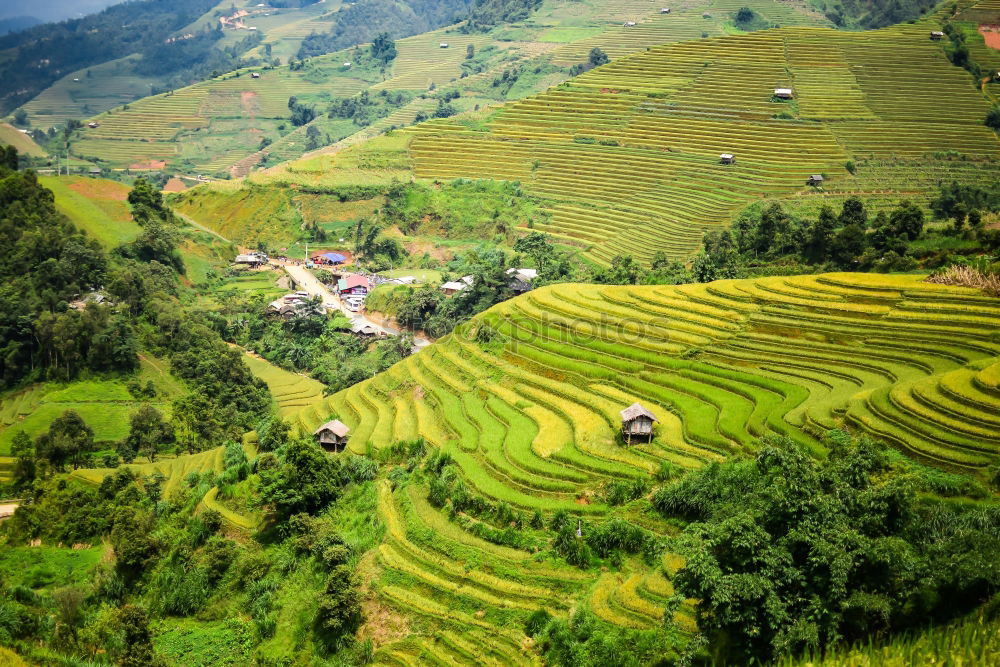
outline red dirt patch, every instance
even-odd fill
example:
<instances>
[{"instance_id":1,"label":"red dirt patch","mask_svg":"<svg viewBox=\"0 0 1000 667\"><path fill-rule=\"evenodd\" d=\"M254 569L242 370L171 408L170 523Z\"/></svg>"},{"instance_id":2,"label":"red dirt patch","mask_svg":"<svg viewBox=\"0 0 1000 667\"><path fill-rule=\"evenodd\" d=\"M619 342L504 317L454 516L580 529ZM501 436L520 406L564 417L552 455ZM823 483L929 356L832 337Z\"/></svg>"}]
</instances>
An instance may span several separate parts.
<instances>
[{"instance_id":1,"label":"red dirt patch","mask_svg":"<svg viewBox=\"0 0 1000 667\"><path fill-rule=\"evenodd\" d=\"M173 177L167 181L163 188L163 192L182 192L186 190L187 186L181 178Z\"/></svg>"},{"instance_id":2,"label":"red dirt patch","mask_svg":"<svg viewBox=\"0 0 1000 667\"><path fill-rule=\"evenodd\" d=\"M128 168L131 170L163 170L166 166L166 161L158 160L151 160L144 162L132 163Z\"/></svg>"},{"instance_id":3,"label":"red dirt patch","mask_svg":"<svg viewBox=\"0 0 1000 667\"><path fill-rule=\"evenodd\" d=\"M982 35L987 46L993 49L1000 50L1000 25L979 25L979 31Z\"/></svg>"},{"instance_id":4,"label":"red dirt patch","mask_svg":"<svg viewBox=\"0 0 1000 667\"><path fill-rule=\"evenodd\" d=\"M253 120L258 107L257 101L258 93L251 91L242 91L240 95L240 101L243 111Z\"/></svg>"}]
</instances>

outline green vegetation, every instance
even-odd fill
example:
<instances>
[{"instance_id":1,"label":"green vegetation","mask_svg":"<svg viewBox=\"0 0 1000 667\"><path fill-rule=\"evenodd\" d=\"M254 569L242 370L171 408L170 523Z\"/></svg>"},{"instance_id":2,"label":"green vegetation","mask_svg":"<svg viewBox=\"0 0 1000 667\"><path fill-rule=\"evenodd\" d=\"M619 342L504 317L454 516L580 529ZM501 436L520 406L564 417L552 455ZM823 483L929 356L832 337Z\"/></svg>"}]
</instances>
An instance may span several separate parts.
<instances>
[{"instance_id":1,"label":"green vegetation","mask_svg":"<svg viewBox=\"0 0 1000 667\"><path fill-rule=\"evenodd\" d=\"M0 642L33 664L525 664L578 665L988 662L996 651L1000 468L1000 275L995 133L983 124L993 91L962 72L985 57L955 9L870 33L835 32L812 5L755 0L657 10L646 3L476 1L466 25L396 41L391 31L416 5L363 0L350 6L280 8L327 18L304 43L317 50L370 29L374 44L226 75L101 117L100 127L68 130L77 145L155 152L212 129L183 149L235 175L355 134L339 147L229 183L212 183L167 199L145 178L126 190L103 181L54 177L55 204L12 150L0 155L10 294L5 360L21 363L0 397L0 482L20 507L0 525ZM186 215L244 246L302 258L304 250L342 249L355 267L421 277L425 285L377 288L366 304L439 339L414 354L412 336L367 339L315 297L286 319L266 309L282 288L275 269L227 266L237 248L183 224ZM856 27L921 5L844 3L824 9ZM621 410L637 402L655 415L648 438L623 432ZM269 58L292 43L271 34L227 52ZM450 1L419 4L422 20L445 21ZM929 40L926 32L950 20L949 42ZM794 99L772 102L773 87L788 85ZM236 135L247 145L215 160ZM179 101L191 106L187 122L172 116ZM517 98L501 109L476 105ZM343 17L366 20L348 32Z\"/></svg>"},{"instance_id":2,"label":"green vegetation","mask_svg":"<svg viewBox=\"0 0 1000 667\"><path fill-rule=\"evenodd\" d=\"M927 486L892 471L891 459L870 442L853 443L843 432L834 432L829 455L821 464L789 442L766 446L751 461L731 461L695 472L657 492L651 501L660 512L692 521L677 540L687 562L674 579L678 594L697 599L699 629L708 635L723 634L727 656L739 661L764 660L808 649L819 652L844 641L853 642L872 634L924 626L929 619L943 620L966 614L997 593L996 563L985 555L998 549L997 507L920 500L917 494Z\"/></svg>"}]
</instances>

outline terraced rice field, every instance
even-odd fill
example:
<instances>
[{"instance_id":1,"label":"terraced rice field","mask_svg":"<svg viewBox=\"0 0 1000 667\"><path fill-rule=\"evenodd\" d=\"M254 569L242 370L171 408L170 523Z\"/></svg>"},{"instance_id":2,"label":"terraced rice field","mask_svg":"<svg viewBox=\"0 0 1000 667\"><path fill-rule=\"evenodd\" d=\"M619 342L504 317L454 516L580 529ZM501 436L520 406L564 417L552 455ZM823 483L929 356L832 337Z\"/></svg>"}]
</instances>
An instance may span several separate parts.
<instances>
[{"instance_id":1,"label":"terraced rice field","mask_svg":"<svg viewBox=\"0 0 1000 667\"><path fill-rule=\"evenodd\" d=\"M246 355L244 359L253 374L265 382L277 404L280 416L288 416L303 411L322 401L324 384L305 376L285 370L256 356Z\"/></svg>"},{"instance_id":2,"label":"terraced rice field","mask_svg":"<svg viewBox=\"0 0 1000 667\"><path fill-rule=\"evenodd\" d=\"M611 480L646 478L664 462L691 469L755 447L767 435L787 436L820 453L820 435L836 426L878 437L924 463L974 473L984 470L1000 452L1000 301L973 290L925 283L920 276L825 274L663 287L550 286L493 307L447 337L378 376L339 393L294 416L302 433L335 416L351 427L349 451L365 453L418 437L451 455L472 493L546 515L563 508L587 520L611 516L615 512L601 501L600 489ZM378 487L379 509L388 533L376 556L383 572L378 592L387 604L426 620L436 630L394 645L380 655L385 661L408 664L422 656L453 663L468 651L502 664L527 661L511 628L540 605L557 614L582 603L608 622L640 629L660 623L671 588L665 576L680 565L668 554L660 568L627 562L620 572L586 574L531 557L531 553L486 542L430 506L426 487L412 483L395 490L387 481ZM619 411L638 400L660 418L653 442L628 446L618 437ZM468 632L461 643L430 639L434 633ZM694 629L689 605L676 617L682 628Z\"/></svg>"},{"instance_id":3,"label":"terraced rice field","mask_svg":"<svg viewBox=\"0 0 1000 667\"><path fill-rule=\"evenodd\" d=\"M847 33L815 28L790 28L659 46L596 69L544 93L506 106L488 125L489 132L475 132L453 119L429 122L405 131L412 137L409 150L417 177L435 179L466 177L516 180L550 202L551 220L542 230L586 248L589 258L606 265L615 254L629 254L646 261L659 249L685 259L699 246L704 232L727 223L740 208L762 197L789 197L808 193L804 182L811 173L825 174L827 190L889 199L915 195L922 200L937 183L968 167L967 176L999 171L1000 141L981 123L989 105L965 72L948 63L939 44L927 39L927 23L863 33ZM771 102L775 87L793 87L796 98L793 102ZM849 159L873 166L853 177L844 167ZM719 155L725 151L737 155L736 165L720 165ZM909 178L915 169L922 175L916 183Z\"/></svg>"},{"instance_id":4,"label":"terraced rice field","mask_svg":"<svg viewBox=\"0 0 1000 667\"><path fill-rule=\"evenodd\" d=\"M126 466L139 475L145 477L158 472L164 477L163 492L164 496L185 483L185 478L192 473L221 472L224 467L223 461L224 453L223 446L192 455L184 455L173 458L161 458L152 463L132 464ZM93 469L79 469L72 472L70 476L94 484L98 484L108 475L113 473L114 469L95 468Z\"/></svg>"}]
</instances>

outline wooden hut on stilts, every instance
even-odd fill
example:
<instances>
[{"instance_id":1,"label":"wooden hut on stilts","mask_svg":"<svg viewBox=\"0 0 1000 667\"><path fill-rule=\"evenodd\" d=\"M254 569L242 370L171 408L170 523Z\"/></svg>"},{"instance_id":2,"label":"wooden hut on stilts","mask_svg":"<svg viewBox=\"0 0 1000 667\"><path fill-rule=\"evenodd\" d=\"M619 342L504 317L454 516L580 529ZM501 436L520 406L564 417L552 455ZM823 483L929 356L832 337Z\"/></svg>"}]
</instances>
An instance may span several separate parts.
<instances>
[{"instance_id":1,"label":"wooden hut on stilts","mask_svg":"<svg viewBox=\"0 0 1000 667\"><path fill-rule=\"evenodd\" d=\"M653 423L658 421L654 414L637 402L621 411L622 425L622 433L628 444L632 444L633 440L648 442L653 438Z\"/></svg>"}]
</instances>

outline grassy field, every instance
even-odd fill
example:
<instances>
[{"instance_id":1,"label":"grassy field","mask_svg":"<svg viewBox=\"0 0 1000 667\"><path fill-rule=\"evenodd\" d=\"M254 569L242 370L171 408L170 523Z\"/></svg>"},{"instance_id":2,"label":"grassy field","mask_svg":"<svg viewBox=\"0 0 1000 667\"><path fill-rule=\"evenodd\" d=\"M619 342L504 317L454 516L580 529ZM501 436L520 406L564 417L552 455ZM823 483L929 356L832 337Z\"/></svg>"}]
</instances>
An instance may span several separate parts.
<instances>
[{"instance_id":1,"label":"grassy field","mask_svg":"<svg viewBox=\"0 0 1000 667\"><path fill-rule=\"evenodd\" d=\"M68 217L78 227L100 242L107 250L133 240L140 234L140 227L133 222L127 201L129 186L115 181L77 176L42 176L39 181L54 193L58 210Z\"/></svg>"},{"instance_id":2,"label":"grassy field","mask_svg":"<svg viewBox=\"0 0 1000 667\"><path fill-rule=\"evenodd\" d=\"M1000 452L1000 344L994 335L1000 325L1000 303L973 290L928 284L920 276L844 274L728 281L673 287L619 287L564 285L541 288L492 308L419 354L296 415L304 433L334 415L351 427L349 450L363 454L418 437L451 454L470 490L492 501L546 514L563 507L586 519L621 515L601 501L601 490L611 479L646 478L665 462L681 468L695 468L740 452L751 452L762 437L785 434L821 454L820 435L838 426L878 437L919 461L975 475L984 474ZM411 485L395 493L387 484L379 488L379 513L386 523L388 536L379 548L380 594L384 602L440 631L457 627L469 649L519 662L509 633L515 619L541 605L558 611L582 596L601 619L623 627L642 628L657 625L670 590L661 568L631 562L619 572L582 574L535 562L528 552L487 543L427 504L426 491ZM619 411L638 400L660 418L652 443L627 446L618 436ZM409 640L386 649L386 653L450 655L447 644ZM690 614L682 610L681 627L690 627Z\"/></svg>"}]
</instances>

